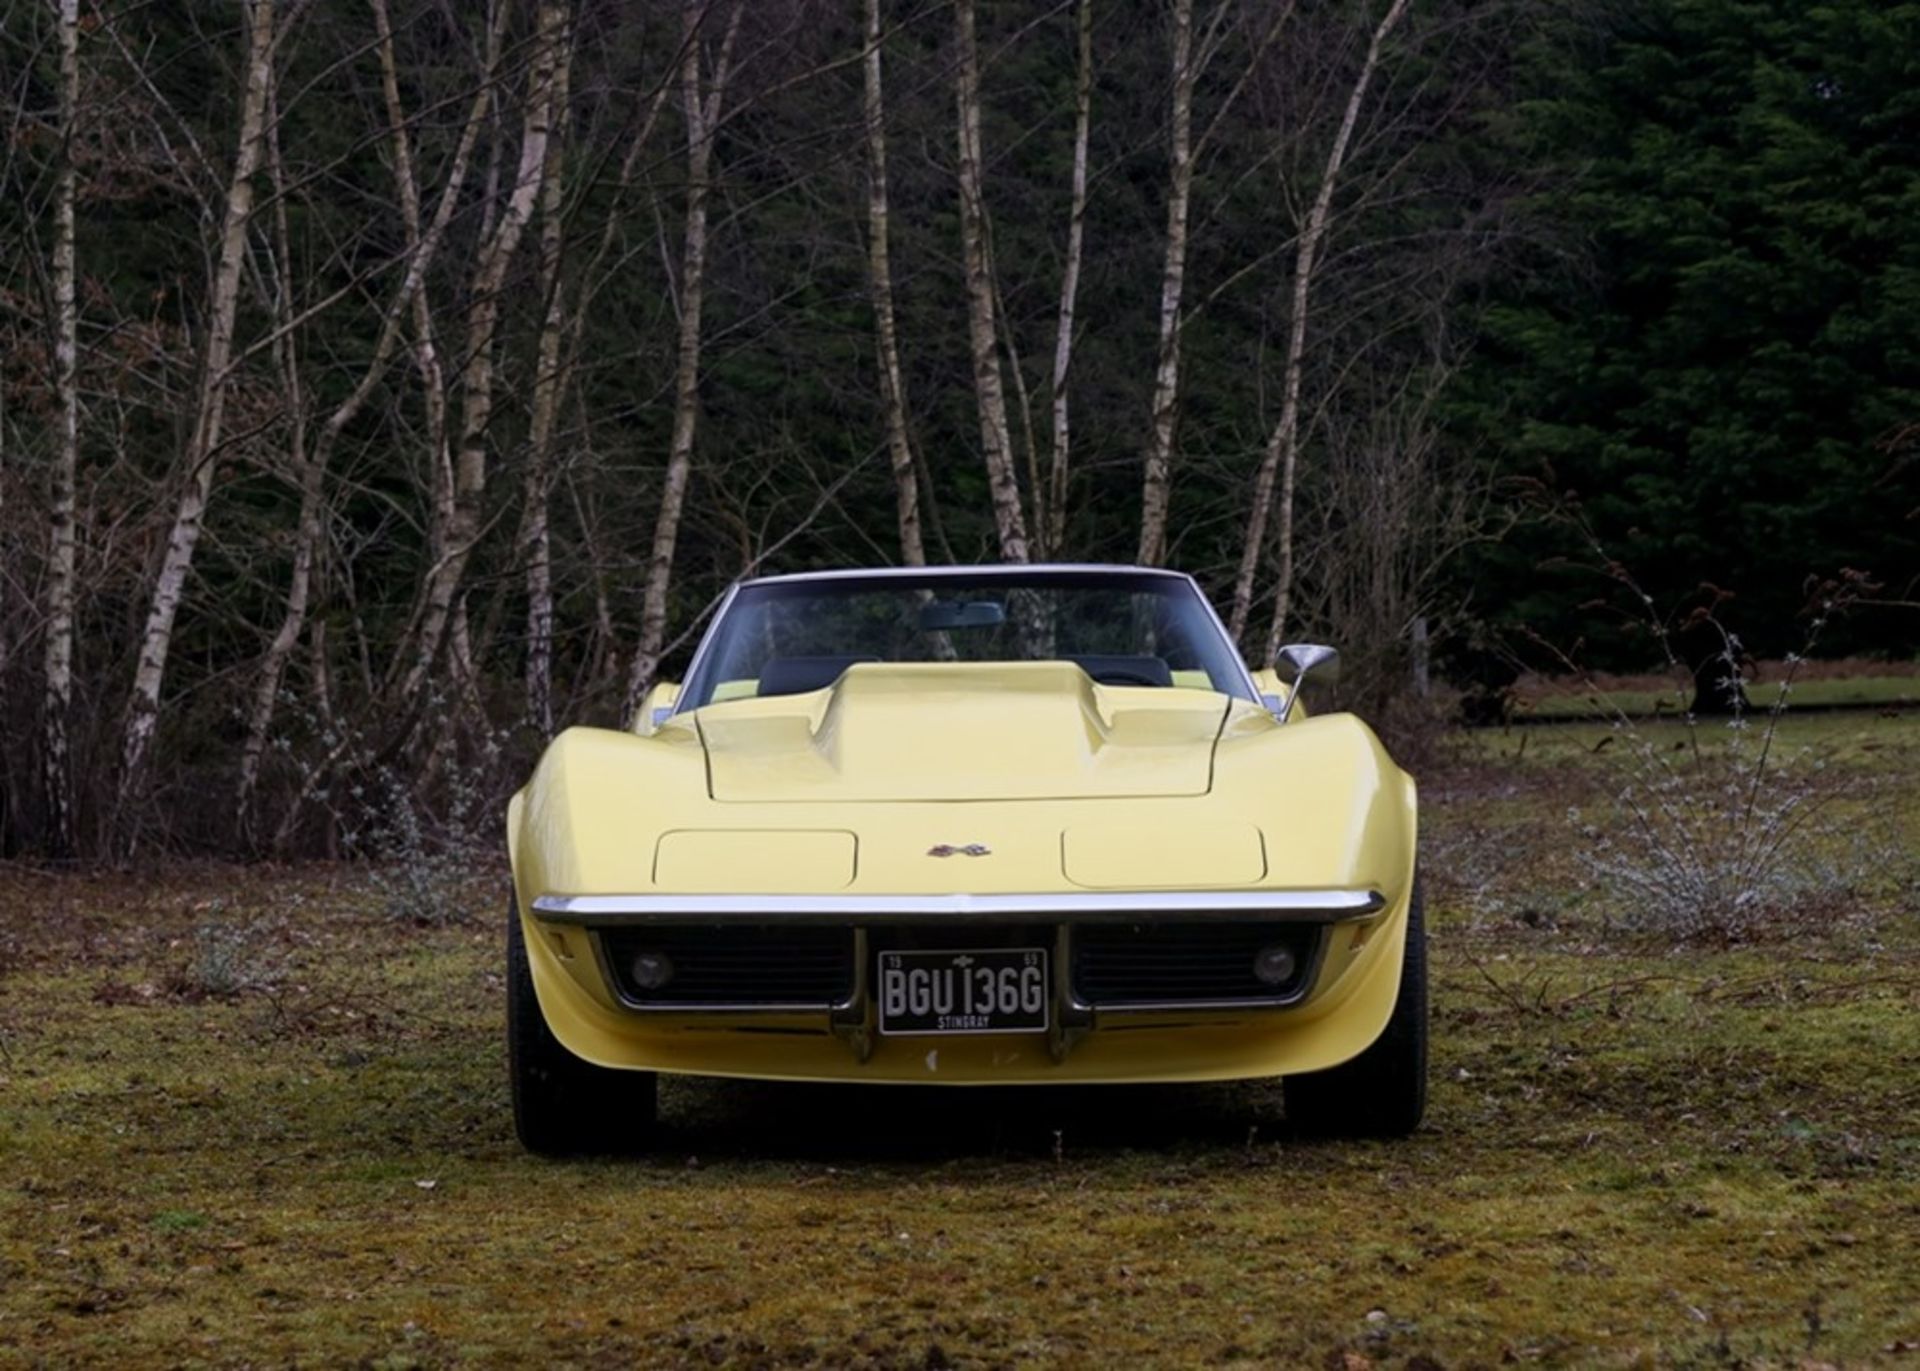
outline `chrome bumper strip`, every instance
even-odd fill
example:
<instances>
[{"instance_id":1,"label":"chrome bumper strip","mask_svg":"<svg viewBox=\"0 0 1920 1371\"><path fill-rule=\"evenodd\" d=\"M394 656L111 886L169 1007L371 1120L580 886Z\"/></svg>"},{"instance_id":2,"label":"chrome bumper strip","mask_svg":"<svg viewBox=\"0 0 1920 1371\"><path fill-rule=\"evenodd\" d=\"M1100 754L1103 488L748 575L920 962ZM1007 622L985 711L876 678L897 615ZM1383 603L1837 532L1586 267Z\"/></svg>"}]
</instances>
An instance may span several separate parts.
<instances>
[{"instance_id":1,"label":"chrome bumper strip","mask_svg":"<svg viewBox=\"0 0 1920 1371\"><path fill-rule=\"evenodd\" d=\"M1325 923L1365 918L1385 909L1385 898L1376 890L1321 889L1152 892L1058 892L1025 894L857 895L700 894L542 895L533 901L534 912L546 920L592 928L697 921L749 923L773 919L781 922L944 925L1034 919L1060 923L1129 922L1142 916L1173 915L1192 921L1280 920Z\"/></svg>"}]
</instances>

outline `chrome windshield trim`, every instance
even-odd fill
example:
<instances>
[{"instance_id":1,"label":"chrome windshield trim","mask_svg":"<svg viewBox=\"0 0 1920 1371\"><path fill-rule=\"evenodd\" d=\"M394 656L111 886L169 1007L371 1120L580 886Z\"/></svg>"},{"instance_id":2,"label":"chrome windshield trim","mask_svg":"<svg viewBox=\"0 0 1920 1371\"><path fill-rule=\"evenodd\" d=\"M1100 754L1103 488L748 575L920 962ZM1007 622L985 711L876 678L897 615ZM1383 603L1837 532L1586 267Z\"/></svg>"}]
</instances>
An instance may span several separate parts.
<instances>
[{"instance_id":1,"label":"chrome windshield trim","mask_svg":"<svg viewBox=\"0 0 1920 1371\"><path fill-rule=\"evenodd\" d=\"M992 563L979 565L893 566L863 568L839 568L753 577L737 583L743 586L873 578L964 577L970 579L1000 576L1026 576L1056 574L1081 575L1089 573L1112 573L1173 577L1192 580L1187 574L1170 568L1137 566L1113 563Z\"/></svg>"},{"instance_id":2,"label":"chrome windshield trim","mask_svg":"<svg viewBox=\"0 0 1920 1371\"><path fill-rule=\"evenodd\" d=\"M1184 576L1212 624L1219 638L1225 645L1233 661L1239 666L1242 680L1249 693L1248 698L1258 704L1263 702L1263 697L1253 677L1251 668L1211 599L1194 577Z\"/></svg>"},{"instance_id":3,"label":"chrome windshield trim","mask_svg":"<svg viewBox=\"0 0 1920 1371\"><path fill-rule=\"evenodd\" d=\"M727 588L699 640L682 677L682 682L693 680L704 658L716 640L721 623L736 597L743 583L737 582ZM685 694L683 690L676 695L672 713L692 712L689 708L683 710L681 701Z\"/></svg>"},{"instance_id":4,"label":"chrome windshield trim","mask_svg":"<svg viewBox=\"0 0 1920 1371\"><path fill-rule=\"evenodd\" d=\"M587 895L544 894L533 901L533 911L549 921L592 927L653 923L791 921L824 923L911 924L978 923L1037 917L1060 922L1127 922L1140 916L1173 915L1197 921L1254 919L1336 922L1368 917L1387 907L1382 893L1369 889L1160 891L1156 892L1072 892L915 895L643 894Z\"/></svg>"}]
</instances>

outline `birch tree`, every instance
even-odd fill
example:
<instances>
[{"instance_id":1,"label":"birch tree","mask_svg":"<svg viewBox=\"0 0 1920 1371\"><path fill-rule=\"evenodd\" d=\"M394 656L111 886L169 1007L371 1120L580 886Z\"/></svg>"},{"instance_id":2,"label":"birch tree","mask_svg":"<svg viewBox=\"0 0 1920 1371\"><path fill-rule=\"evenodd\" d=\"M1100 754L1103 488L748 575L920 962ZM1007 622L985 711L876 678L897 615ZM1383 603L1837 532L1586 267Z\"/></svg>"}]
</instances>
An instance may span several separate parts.
<instances>
[{"instance_id":1,"label":"birch tree","mask_svg":"<svg viewBox=\"0 0 1920 1371\"><path fill-rule=\"evenodd\" d=\"M1483 133L1513 106L1515 13L1404 4L1341 136L1371 37L1394 0L1292 7L1291 0L910 7L700 0L587 9L571 0L360 0L344 5L239 0L211 30L206 8L32 0L0 66L0 242L34 247L0 254L0 500L0 687L0 848L95 856L141 847L353 855L411 804L425 842L464 842L469 802L506 793L527 754L488 741L618 715L633 683L667 671L730 576L854 560L1089 559L1225 562L1232 589L1262 458L1275 454L1242 636L1255 656L1274 604L1283 475L1297 492L1287 624L1426 619L1443 638L1459 620L1441 563L1474 529L1490 457L1437 438L1422 367L1469 355L1472 309L1536 254L1497 250L1532 229ZM1267 413L1232 364L1271 342ZM938 495L971 490L965 547L948 544ZM1019 607L1009 617L1035 652L1051 624ZM848 454L845 433L867 413L874 453ZM1405 679L1398 649L1358 671ZM78 87L60 48L76 28Z\"/></svg>"},{"instance_id":2,"label":"birch tree","mask_svg":"<svg viewBox=\"0 0 1920 1371\"><path fill-rule=\"evenodd\" d=\"M668 599L674 556L691 473L700 408L700 372L708 239L708 200L712 187L712 148L723 110L742 13L740 0L732 5L712 68L704 77L700 32L708 7L707 0L686 0L684 14L685 35L681 60L681 95L686 134L687 183L681 269L673 425L668 456L648 560L639 636L628 680L622 716L630 721L658 671L667 641Z\"/></svg>"},{"instance_id":3,"label":"birch tree","mask_svg":"<svg viewBox=\"0 0 1920 1371\"><path fill-rule=\"evenodd\" d=\"M49 854L58 858L70 858L75 851L69 729L72 698L76 555L76 494L78 459L79 411L75 220L76 174L74 141L79 99L78 0L59 0L57 35L59 54L60 160L54 192L54 234L52 280L57 427L49 507L50 540L47 579L47 621L44 651L43 785Z\"/></svg>"},{"instance_id":4,"label":"birch tree","mask_svg":"<svg viewBox=\"0 0 1920 1371\"><path fill-rule=\"evenodd\" d=\"M1043 559L1058 556L1065 544L1066 501L1070 474L1071 428L1069 383L1073 358L1077 299L1084 252L1092 94L1092 0L1079 0L1076 9L1075 126L1068 237L1061 282L1051 380L1051 438L1043 526L1036 531Z\"/></svg>"},{"instance_id":5,"label":"birch tree","mask_svg":"<svg viewBox=\"0 0 1920 1371\"><path fill-rule=\"evenodd\" d=\"M984 195L980 119L980 81L974 0L955 0L956 32L956 94L959 212L968 313L968 332L979 430L1002 561L1020 563L1029 560L1028 536L1017 479L997 343L995 295Z\"/></svg>"},{"instance_id":6,"label":"birch tree","mask_svg":"<svg viewBox=\"0 0 1920 1371\"><path fill-rule=\"evenodd\" d=\"M882 59L880 0L865 0L864 97L863 109L868 165L868 269L879 356L879 369L889 457L894 486L900 555L906 565L925 565L926 556L920 516L917 470L909 433L904 380L899 358L889 248L889 209Z\"/></svg>"},{"instance_id":7,"label":"birch tree","mask_svg":"<svg viewBox=\"0 0 1920 1371\"><path fill-rule=\"evenodd\" d=\"M409 316L420 322L426 281L464 188L490 96L488 80L480 81L470 102L432 221L422 232L407 117L401 101L388 0L371 0L383 100L398 201L414 211L402 215L408 241L401 278L383 312L374 347L358 382L321 424L310 450L297 452L294 466L299 486L293 557L281 620L262 662L251 700L235 798L236 823L245 830L286 667L307 623L325 515L325 488L334 453L345 430L360 416L396 358ZM286 329L295 287L284 228L277 217L281 259L287 272L276 329ZM275 187L277 216L284 216L286 191L277 135L269 138L270 175ZM491 72L499 41L504 5L488 33L486 71ZM288 375L288 390L298 391L298 369Z\"/></svg>"},{"instance_id":8,"label":"birch tree","mask_svg":"<svg viewBox=\"0 0 1920 1371\"><path fill-rule=\"evenodd\" d=\"M160 566L154 581L123 733L118 803L122 811L142 795L174 627L200 535L220 453L239 292L255 192L254 178L260 164L274 47L275 0L246 0L244 11L247 36L241 74L240 123L237 153L229 182L216 266L208 294L206 338L200 364L200 383L183 462L183 483ZM131 842L131 825L121 839Z\"/></svg>"},{"instance_id":9,"label":"birch tree","mask_svg":"<svg viewBox=\"0 0 1920 1371\"><path fill-rule=\"evenodd\" d=\"M564 211L564 172L571 53L560 61L554 83L555 130L549 139L540 205L541 223L538 282L544 310L537 342L526 468L523 485L522 527L519 542L523 550L527 602L525 684L527 720L545 738L553 733L552 688L553 602L548 504L555 431L566 382L563 355L569 325L561 272L566 226ZM570 49L572 35L566 32L560 41Z\"/></svg>"},{"instance_id":10,"label":"birch tree","mask_svg":"<svg viewBox=\"0 0 1920 1371\"><path fill-rule=\"evenodd\" d=\"M1170 162L1164 261L1161 284L1155 376L1150 411L1150 429L1142 495L1141 533L1135 560L1142 565L1158 565L1164 559L1170 503L1171 465L1179 394L1181 314L1186 272L1188 223L1193 171L1191 128L1193 90L1197 73L1193 50L1192 0L1174 0L1172 15L1172 92L1169 118Z\"/></svg>"},{"instance_id":11,"label":"birch tree","mask_svg":"<svg viewBox=\"0 0 1920 1371\"><path fill-rule=\"evenodd\" d=\"M1394 0L1372 32L1363 64L1350 90L1295 251L1288 339L1284 365L1281 413L1264 448L1256 474L1238 573L1230 606L1229 629L1237 641L1244 635L1251 609L1255 577L1264 554L1266 527L1274 500L1275 475L1279 476L1278 541L1279 570L1265 658L1276 655L1287 624L1294 569L1294 510L1299 448L1302 376L1307 343L1311 293L1319 254L1332 219L1332 202L1367 92L1378 67L1384 44L1409 7L1411 0Z\"/></svg>"},{"instance_id":12,"label":"birch tree","mask_svg":"<svg viewBox=\"0 0 1920 1371\"><path fill-rule=\"evenodd\" d=\"M561 407L570 402L580 407L579 428L586 431L590 421L576 393L569 402L569 389L595 299L621 273L622 261L605 268L627 216L622 210L657 122L680 83L676 63L655 86L622 157L610 208L604 217L597 242L578 273L579 280L569 303L561 262L570 217L563 208L564 167L558 160L550 171L542 207L541 294L547 305L539 341L533 424L530 432L527 498L519 540L526 578L528 651L525 674L528 721L545 734L553 730L552 670L553 608L550 503L557 476L551 454ZM607 581L590 500L577 485L569 487L594 585L595 615L582 678L590 691L604 678L616 674L617 642Z\"/></svg>"},{"instance_id":13,"label":"birch tree","mask_svg":"<svg viewBox=\"0 0 1920 1371\"><path fill-rule=\"evenodd\" d=\"M409 620L409 633L394 656L386 679L389 686L398 679L414 632L428 619L427 605L435 590L435 578L449 560L455 513L455 480L448 383L439 348L440 331L428 293L423 287L411 295L412 355L420 383L426 424L425 442L430 499L427 545L430 567ZM479 69L474 120L491 130L478 239L483 245L493 240L497 218L500 147L499 94L501 79L501 38L512 8L511 0L488 0L489 26ZM398 117L397 95L389 104L389 119L400 132L392 141L401 220L408 250L418 256L424 240L420 194L412 163L411 141ZM398 692L383 689L382 693L410 697L426 674L423 666L417 680L411 675ZM430 668L434 654L429 651L424 659Z\"/></svg>"},{"instance_id":14,"label":"birch tree","mask_svg":"<svg viewBox=\"0 0 1920 1371\"><path fill-rule=\"evenodd\" d=\"M269 93L266 140L266 162L271 201L273 356L281 375L289 464L299 484L300 502L295 531L295 548L285 617L268 650L243 751L236 814L237 829L245 836L249 825L248 805L274 701L266 692L270 684L276 694L286 659L298 637L305 613L322 521L323 469L309 443L308 407L294 320L298 295L287 209L289 191L278 126L279 112L277 84Z\"/></svg>"},{"instance_id":15,"label":"birch tree","mask_svg":"<svg viewBox=\"0 0 1920 1371\"><path fill-rule=\"evenodd\" d=\"M507 195L481 241L470 286L461 387L461 423L446 506L437 518L443 532L436 561L427 578L424 611L411 665L401 690L402 701L418 700L445 640L469 559L480 537L487 478L487 446L495 399L496 338L504 277L534 212L548 163L548 145L555 115L554 93L569 52L564 42L568 12L560 0L542 0L537 16L535 47L529 61L517 166Z\"/></svg>"},{"instance_id":16,"label":"birch tree","mask_svg":"<svg viewBox=\"0 0 1920 1371\"><path fill-rule=\"evenodd\" d=\"M1182 395L1183 333L1189 319L1185 306L1193 178L1203 151L1221 126L1291 14L1294 0L1279 0L1263 8L1264 27L1259 29L1243 70L1224 95L1199 139L1192 136L1194 88L1218 55L1227 35L1230 0L1218 4L1197 37L1193 31L1192 0L1174 0L1169 135L1168 199L1161 282L1154 382L1149 410L1148 446L1143 476L1141 530L1135 559L1142 565L1159 565L1166 557L1174 459Z\"/></svg>"}]
</instances>

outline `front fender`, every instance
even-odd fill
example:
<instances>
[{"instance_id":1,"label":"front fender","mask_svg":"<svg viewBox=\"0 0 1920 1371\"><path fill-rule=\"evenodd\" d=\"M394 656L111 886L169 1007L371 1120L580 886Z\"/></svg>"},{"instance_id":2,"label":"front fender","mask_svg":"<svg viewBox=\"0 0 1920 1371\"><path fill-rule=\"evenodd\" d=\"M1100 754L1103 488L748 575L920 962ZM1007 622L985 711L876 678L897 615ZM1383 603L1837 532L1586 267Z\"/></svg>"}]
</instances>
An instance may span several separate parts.
<instances>
[{"instance_id":1,"label":"front fender","mask_svg":"<svg viewBox=\"0 0 1920 1371\"><path fill-rule=\"evenodd\" d=\"M704 761L698 739L692 728L667 726L648 736L590 728L567 729L551 743L526 786L512 798L508 812L508 839L516 886L524 909L543 891L638 890L653 884L654 836L662 814L706 804Z\"/></svg>"}]
</instances>

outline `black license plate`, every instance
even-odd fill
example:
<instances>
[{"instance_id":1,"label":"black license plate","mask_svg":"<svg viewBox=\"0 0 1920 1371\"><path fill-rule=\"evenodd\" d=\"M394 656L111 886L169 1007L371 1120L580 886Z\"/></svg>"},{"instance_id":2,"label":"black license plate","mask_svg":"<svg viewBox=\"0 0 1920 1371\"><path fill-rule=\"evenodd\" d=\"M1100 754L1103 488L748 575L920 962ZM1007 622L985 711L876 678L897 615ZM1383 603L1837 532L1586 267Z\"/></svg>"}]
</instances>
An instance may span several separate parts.
<instances>
[{"instance_id":1,"label":"black license plate","mask_svg":"<svg viewBox=\"0 0 1920 1371\"><path fill-rule=\"evenodd\" d=\"M1047 1030L1049 994L1046 951L1039 949L966 949L949 951L884 951L878 954L878 1024L882 1034L905 1035L1040 1032Z\"/></svg>"}]
</instances>

